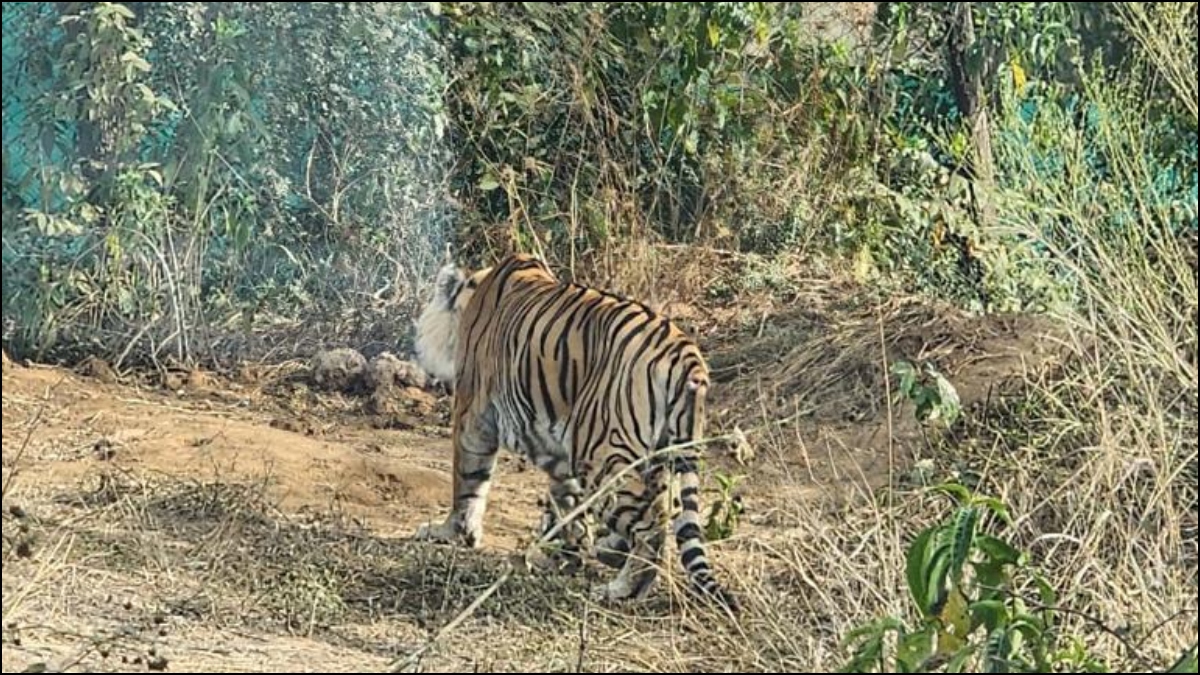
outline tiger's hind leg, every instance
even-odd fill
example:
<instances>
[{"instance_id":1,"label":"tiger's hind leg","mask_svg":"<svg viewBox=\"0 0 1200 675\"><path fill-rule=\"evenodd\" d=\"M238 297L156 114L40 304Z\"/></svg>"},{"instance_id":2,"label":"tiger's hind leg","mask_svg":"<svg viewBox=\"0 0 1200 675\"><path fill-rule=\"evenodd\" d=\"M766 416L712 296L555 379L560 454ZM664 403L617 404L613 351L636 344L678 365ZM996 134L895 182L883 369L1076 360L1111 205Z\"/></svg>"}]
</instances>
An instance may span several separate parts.
<instances>
[{"instance_id":1,"label":"tiger's hind leg","mask_svg":"<svg viewBox=\"0 0 1200 675\"><path fill-rule=\"evenodd\" d=\"M543 513L539 535L550 550L549 555L560 570L576 571L582 563L581 552L590 538L591 532L586 521L589 514L585 512L577 515L564 523L564 519L571 514L581 501L582 495L574 481L552 482L549 496L541 498Z\"/></svg>"},{"instance_id":2,"label":"tiger's hind leg","mask_svg":"<svg viewBox=\"0 0 1200 675\"><path fill-rule=\"evenodd\" d=\"M570 463L566 459L546 453L536 455L531 458L535 464L544 470L550 481L548 497L543 497L539 501L543 509L542 521L539 536L552 546L551 558L561 567L571 570L578 569L582 561L580 554L584 543L591 535L588 520L591 514L586 510L563 522L583 502L584 492L582 484L570 469ZM545 536L553 531L550 537Z\"/></svg>"},{"instance_id":3,"label":"tiger's hind leg","mask_svg":"<svg viewBox=\"0 0 1200 675\"><path fill-rule=\"evenodd\" d=\"M665 520L669 495L664 488L661 469L652 469L643 475L634 474L628 481L627 487L617 491L607 518L609 534L601 541L611 549L607 552L598 551L598 558L602 553L613 563L620 563L620 570L614 579L594 591L594 599L613 601L644 597L653 587L658 575L658 569L665 543Z\"/></svg>"},{"instance_id":4,"label":"tiger's hind leg","mask_svg":"<svg viewBox=\"0 0 1200 675\"><path fill-rule=\"evenodd\" d=\"M616 532L602 530L601 536L593 542L594 535L587 527L572 523L565 526L546 541L554 544L560 556L565 559L579 554L581 547L580 539L587 543L600 563L610 568L619 569L625 565L626 556L631 549L628 539ZM564 509L561 504L556 505L552 497L538 499L543 512L539 536L543 536L552 530L561 517L569 513L572 507ZM590 508L587 517L593 518Z\"/></svg>"},{"instance_id":5,"label":"tiger's hind leg","mask_svg":"<svg viewBox=\"0 0 1200 675\"><path fill-rule=\"evenodd\" d=\"M689 577L692 592L701 599L713 601L734 613L740 611L738 599L715 578L705 550L703 534L700 524L700 482L696 467L698 462L694 453L686 452L672 462L672 471L680 478L680 509L673 514L673 528L681 563Z\"/></svg>"},{"instance_id":6,"label":"tiger's hind leg","mask_svg":"<svg viewBox=\"0 0 1200 675\"><path fill-rule=\"evenodd\" d=\"M619 532L610 528L605 518L597 518L597 531L593 543L592 552L597 561L607 567L619 570L625 566L627 554L631 553L631 546L627 537ZM592 511L598 514L602 511L606 513L611 512L610 501L601 499L599 504L593 504Z\"/></svg>"},{"instance_id":7,"label":"tiger's hind leg","mask_svg":"<svg viewBox=\"0 0 1200 675\"><path fill-rule=\"evenodd\" d=\"M421 526L414 537L418 540L448 543L459 542L471 548L480 547L483 537L483 521L499 448L493 410L489 405L472 405L465 400L459 409L453 432L453 503L451 511L443 523L437 525L427 524Z\"/></svg>"}]
</instances>

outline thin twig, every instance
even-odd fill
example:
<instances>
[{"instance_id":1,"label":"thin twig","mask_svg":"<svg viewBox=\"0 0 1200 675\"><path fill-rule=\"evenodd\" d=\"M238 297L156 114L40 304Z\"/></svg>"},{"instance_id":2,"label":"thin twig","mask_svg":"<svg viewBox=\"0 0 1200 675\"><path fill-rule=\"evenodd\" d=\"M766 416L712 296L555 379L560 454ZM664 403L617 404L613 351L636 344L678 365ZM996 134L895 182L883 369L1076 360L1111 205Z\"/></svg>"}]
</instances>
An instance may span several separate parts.
<instances>
[{"instance_id":1,"label":"thin twig","mask_svg":"<svg viewBox=\"0 0 1200 675\"><path fill-rule=\"evenodd\" d=\"M19 472L20 461L29 445L34 431L38 428L42 415L49 403L52 392L67 379L64 375L54 384L48 388L41 404L35 412L33 417L30 421L24 438L12 460L12 469L4 480L3 485L0 489L0 499L7 497L14 480Z\"/></svg>"}]
</instances>

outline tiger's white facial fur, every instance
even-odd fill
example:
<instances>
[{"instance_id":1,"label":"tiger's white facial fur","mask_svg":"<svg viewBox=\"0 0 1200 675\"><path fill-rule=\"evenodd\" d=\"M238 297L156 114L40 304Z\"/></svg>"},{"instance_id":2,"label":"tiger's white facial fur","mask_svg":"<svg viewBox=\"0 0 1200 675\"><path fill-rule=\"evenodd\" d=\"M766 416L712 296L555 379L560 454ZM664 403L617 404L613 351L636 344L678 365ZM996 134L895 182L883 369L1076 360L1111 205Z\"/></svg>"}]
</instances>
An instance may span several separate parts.
<instances>
[{"instance_id":1,"label":"tiger's white facial fur","mask_svg":"<svg viewBox=\"0 0 1200 675\"><path fill-rule=\"evenodd\" d=\"M436 277L433 295L416 322L415 354L418 365L435 378L453 387L456 371L456 354L461 313L473 295L478 282L490 269L482 270L468 276L467 271L453 264L447 264L440 269Z\"/></svg>"},{"instance_id":2,"label":"tiger's white facial fur","mask_svg":"<svg viewBox=\"0 0 1200 675\"><path fill-rule=\"evenodd\" d=\"M438 272L432 297L421 313L416 323L415 353L417 362L427 373L447 384L453 385L455 371L455 352L457 345L458 312L455 306L459 288L467 278L462 270L453 264L446 264Z\"/></svg>"}]
</instances>

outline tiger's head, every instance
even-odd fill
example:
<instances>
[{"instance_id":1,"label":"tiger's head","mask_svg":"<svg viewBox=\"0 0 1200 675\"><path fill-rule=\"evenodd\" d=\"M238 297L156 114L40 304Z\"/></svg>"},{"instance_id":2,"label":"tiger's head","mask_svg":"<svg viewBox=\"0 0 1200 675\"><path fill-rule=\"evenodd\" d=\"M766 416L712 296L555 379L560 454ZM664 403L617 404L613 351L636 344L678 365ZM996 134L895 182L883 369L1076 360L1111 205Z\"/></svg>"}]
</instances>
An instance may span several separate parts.
<instances>
[{"instance_id":1,"label":"tiger's head","mask_svg":"<svg viewBox=\"0 0 1200 675\"><path fill-rule=\"evenodd\" d=\"M493 266L472 272L449 262L440 269L435 280L432 296L416 322L415 350L417 363L430 375L453 388L457 371L457 355L460 321L471 300L489 275L495 272L506 293L515 283L527 288L532 284L558 284L557 278L542 259L526 254L513 254ZM494 289L487 292L499 292Z\"/></svg>"},{"instance_id":2,"label":"tiger's head","mask_svg":"<svg viewBox=\"0 0 1200 675\"><path fill-rule=\"evenodd\" d=\"M443 266L437 275L432 296L422 311L416 323L415 351L417 363L433 377L453 387L456 369L455 359L457 346L460 316L474 294L480 280L490 272L490 267L473 273L451 263Z\"/></svg>"}]
</instances>

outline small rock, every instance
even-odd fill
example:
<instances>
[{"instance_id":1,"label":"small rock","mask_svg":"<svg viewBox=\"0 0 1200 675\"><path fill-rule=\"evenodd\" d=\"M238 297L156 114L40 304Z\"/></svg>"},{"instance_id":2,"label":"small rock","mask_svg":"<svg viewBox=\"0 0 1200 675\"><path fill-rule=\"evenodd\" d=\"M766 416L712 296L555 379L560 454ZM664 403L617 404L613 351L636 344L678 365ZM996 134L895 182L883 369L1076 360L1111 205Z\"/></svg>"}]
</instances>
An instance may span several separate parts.
<instances>
[{"instance_id":1,"label":"small rock","mask_svg":"<svg viewBox=\"0 0 1200 675\"><path fill-rule=\"evenodd\" d=\"M80 364L78 372L86 376L91 377L107 384L112 384L118 382L118 377L116 373L108 363L102 359L93 356L86 359Z\"/></svg>"},{"instance_id":2,"label":"small rock","mask_svg":"<svg viewBox=\"0 0 1200 675\"><path fill-rule=\"evenodd\" d=\"M212 386L212 380L203 370L193 369L186 375L186 385L188 389L198 392L209 390Z\"/></svg>"},{"instance_id":3,"label":"small rock","mask_svg":"<svg viewBox=\"0 0 1200 675\"><path fill-rule=\"evenodd\" d=\"M410 361L401 360L389 352L383 352L370 362L366 374L366 383L369 389L373 390L388 386L412 387L423 389L427 386L428 380L426 373L416 364Z\"/></svg>"},{"instance_id":4,"label":"small rock","mask_svg":"<svg viewBox=\"0 0 1200 675\"><path fill-rule=\"evenodd\" d=\"M115 457L116 451L111 441L106 438L100 438L93 445L93 451L98 459L102 461L109 461Z\"/></svg>"},{"instance_id":5,"label":"small rock","mask_svg":"<svg viewBox=\"0 0 1200 675\"><path fill-rule=\"evenodd\" d=\"M755 456L754 448L749 442L745 433L741 428L735 425L734 429L729 442L731 454L738 463L744 465L751 461Z\"/></svg>"},{"instance_id":6,"label":"small rock","mask_svg":"<svg viewBox=\"0 0 1200 675\"><path fill-rule=\"evenodd\" d=\"M349 348L339 348L318 353L313 359L312 368L312 378L315 385L322 389L346 392L355 391L363 386L366 373L367 361L359 351Z\"/></svg>"}]
</instances>

